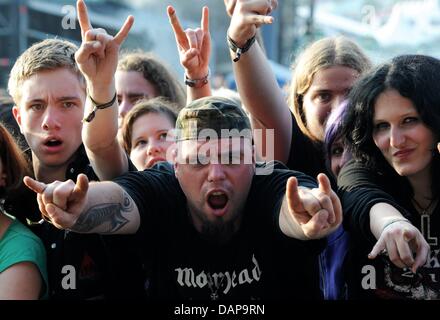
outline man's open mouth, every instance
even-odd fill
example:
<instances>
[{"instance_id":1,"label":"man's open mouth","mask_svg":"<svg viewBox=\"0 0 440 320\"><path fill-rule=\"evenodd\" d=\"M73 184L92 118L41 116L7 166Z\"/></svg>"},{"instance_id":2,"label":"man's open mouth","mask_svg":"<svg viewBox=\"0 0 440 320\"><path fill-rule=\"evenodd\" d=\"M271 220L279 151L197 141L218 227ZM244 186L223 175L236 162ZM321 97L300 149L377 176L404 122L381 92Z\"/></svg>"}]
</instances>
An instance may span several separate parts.
<instances>
[{"instance_id":1,"label":"man's open mouth","mask_svg":"<svg viewBox=\"0 0 440 320\"><path fill-rule=\"evenodd\" d=\"M61 141L57 139L49 139L51 140L47 140L44 144L45 146L52 147L58 146L62 144L62 141Z\"/></svg>"},{"instance_id":2,"label":"man's open mouth","mask_svg":"<svg viewBox=\"0 0 440 320\"><path fill-rule=\"evenodd\" d=\"M219 191L215 191L208 195L208 204L209 204L211 208L218 210L218 209L222 209L227 205L228 201L229 200L227 195L223 192Z\"/></svg>"}]
</instances>

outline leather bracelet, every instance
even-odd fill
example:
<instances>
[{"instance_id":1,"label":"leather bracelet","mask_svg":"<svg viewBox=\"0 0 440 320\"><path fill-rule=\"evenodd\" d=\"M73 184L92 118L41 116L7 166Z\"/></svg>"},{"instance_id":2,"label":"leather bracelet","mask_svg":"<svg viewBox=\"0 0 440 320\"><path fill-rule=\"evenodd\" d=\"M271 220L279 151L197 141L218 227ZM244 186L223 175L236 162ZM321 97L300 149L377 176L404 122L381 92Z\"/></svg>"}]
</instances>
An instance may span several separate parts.
<instances>
[{"instance_id":1,"label":"leather bracelet","mask_svg":"<svg viewBox=\"0 0 440 320\"><path fill-rule=\"evenodd\" d=\"M91 122L94 118L97 110L105 109L112 106L116 101L117 96L116 92L114 96L109 102L103 104L99 104L95 102L91 96L89 94L89 97L93 105L93 109L92 110L88 115L88 116L83 119L83 122Z\"/></svg>"},{"instance_id":2,"label":"leather bracelet","mask_svg":"<svg viewBox=\"0 0 440 320\"><path fill-rule=\"evenodd\" d=\"M189 79L185 72L184 82L187 86L195 88L200 88L204 86L208 83L210 74L210 70L208 67L208 72L206 76L202 78L198 79Z\"/></svg>"},{"instance_id":3,"label":"leather bracelet","mask_svg":"<svg viewBox=\"0 0 440 320\"><path fill-rule=\"evenodd\" d=\"M255 35L251 38L247 40L247 41L243 47L239 47L230 37L228 33L227 36L227 42L229 47L232 51L236 53L236 55L234 59L233 58L233 62L236 62L240 60L242 54L248 51L254 43L256 38Z\"/></svg>"}]
</instances>

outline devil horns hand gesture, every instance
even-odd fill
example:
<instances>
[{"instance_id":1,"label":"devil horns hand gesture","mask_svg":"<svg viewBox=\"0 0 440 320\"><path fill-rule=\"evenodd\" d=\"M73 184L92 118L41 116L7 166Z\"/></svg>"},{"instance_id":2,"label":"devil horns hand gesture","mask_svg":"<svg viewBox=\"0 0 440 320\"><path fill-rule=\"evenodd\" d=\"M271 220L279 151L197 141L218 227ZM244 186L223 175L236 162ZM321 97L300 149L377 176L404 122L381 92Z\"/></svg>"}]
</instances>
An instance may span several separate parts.
<instances>
[{"instance_id":1,"label":"devil horns hand gesture","mask_svg":"<svg viewBox=\"0 0 440 320\"><path fill-rule=\"evenodd\" d=\"M48 184L43 183L28 177L23 178L26 186L37 194L37 199L40 211L45 219L48 220L58 228L63 229L68 229L73 226L83 210L87 199L87 194L89 186L89 182L87 176L83 174L79 174L76 183L71 180L69 180L62 182L58 181Z\"/></svg>"},{"instance_id":2,"label":"devil horns hand gesture","mask_svg":"<svg viewBox=\"0 0 440 320\"><path fill-rule=\"evenodd\" d=\"M286 195L289 213L300 227L306 239L318 239L329 235L338 228L342 221L342 210L340 201L337 195L331 188L330 182L327 176L322 173L318 175L319 188L309 189L298 187L298 182L296 178L292 176L287 182Z\"/></svg>"},{"instance_id":3,"label":"devil horns hand gesture","mask_svg":"<svg viewBox=\"0 0 440 320\"><path fill-rule=\"evenodd\" d=\"M98 28L94 29L90 22L87 8L83 0L79 0L77 3L78 18L81 30L82 42L81 46L76 53L75 58L80 70L83 74L88 82L88 89L94 91L89 93L95 100L103 103L109 101L115 92L110 93L105 91L112 87L114 76L117 66L119 49L126 38L134 22L133 16L129 16L120 30L115 36L109 35L104 29Z\"/></svg>"},{"instance_id":4,"label":"devil horns hand gesture","mask_svg":"<svg viewBox=\"0 0 440 320\"><path fill-rule=\"evenodd\" d=\"M208 7L204 7L202 13L201 26L200 28L183 30L183 29L178 19L175 9L170 5L167 10L169 21L173 29L179 54L181 64L185 70L186 75L191 79L200 79L206 76L208 72L209 63L211 48L211 40L209 30L209 12Z\"/></svg>"}]
</instances>

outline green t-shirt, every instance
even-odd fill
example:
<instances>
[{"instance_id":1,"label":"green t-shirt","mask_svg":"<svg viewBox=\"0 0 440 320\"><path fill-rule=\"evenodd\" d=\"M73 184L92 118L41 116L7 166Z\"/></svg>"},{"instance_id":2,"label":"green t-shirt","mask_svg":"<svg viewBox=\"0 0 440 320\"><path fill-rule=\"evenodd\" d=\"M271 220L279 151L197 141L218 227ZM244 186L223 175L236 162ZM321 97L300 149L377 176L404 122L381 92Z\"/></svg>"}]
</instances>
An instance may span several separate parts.
<instances>
[{"instance_id":1,"label":"green t-shirt","mask_svg":"<svg viewBox=\"0 0 440 320\"><path fill-rule=\"evenodd\" d=\"M45 287L42 296L39 298L48 299L48 283L46 263L46 254L45 249L40 239L27 228L17 220L14 219L4 235L0 240L0 273L15 264L22 262L30 262L35 264L38 268L42 277Z\"/></svg>"}]
</instances>

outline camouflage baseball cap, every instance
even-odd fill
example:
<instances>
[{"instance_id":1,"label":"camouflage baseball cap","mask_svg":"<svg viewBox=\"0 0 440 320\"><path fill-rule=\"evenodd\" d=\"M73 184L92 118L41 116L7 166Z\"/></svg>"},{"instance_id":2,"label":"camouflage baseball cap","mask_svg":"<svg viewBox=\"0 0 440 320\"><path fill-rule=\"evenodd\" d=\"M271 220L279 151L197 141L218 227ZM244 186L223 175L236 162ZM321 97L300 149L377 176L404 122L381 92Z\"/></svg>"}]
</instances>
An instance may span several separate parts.
<instances>
[{"instance_id":1,"label":"camouflage baseball cap","mask_svg":"<svg viewBox=\"0 0 440 320\"><path fill-rule=\"evenodd\" d=\"M218 138L243 137L252 139L252 134L250 122L248 117L240 106L233 101L229 99L221 97L210 96L193 101L187 106L180 111L176 123L176 141L191 140L197 140L211 138L214 136Z\"/></svg>"}]
</instances>

